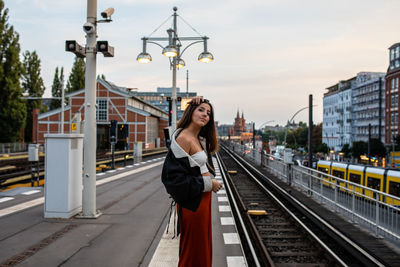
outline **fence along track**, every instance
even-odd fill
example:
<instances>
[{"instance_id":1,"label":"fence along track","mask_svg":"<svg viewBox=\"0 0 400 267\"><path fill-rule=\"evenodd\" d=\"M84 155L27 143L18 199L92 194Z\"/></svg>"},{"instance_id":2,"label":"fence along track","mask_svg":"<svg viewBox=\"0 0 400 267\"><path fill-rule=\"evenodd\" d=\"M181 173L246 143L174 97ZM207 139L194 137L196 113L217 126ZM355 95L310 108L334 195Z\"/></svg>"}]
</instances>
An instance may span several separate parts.
<instances>
[{"instance_id":1,"label":"fence along track","mask_svg":"<svg viewBox=\"0 0 400 267\"><path fill-rule=\"evenodd\" d=\"M347 265L342 261L321 241L315 241L319 239L309 230L299 230L304 224L302 220L309 225L313 225L305 221L305 217L300 215L302 219L288 219L289 215L281 214L286 207L278 207L274 204L262 202L263 198L266 200L265 193L258 193L261 189L253 189L255 182L249 182L247 177L249 174L241 170L241 167L228 156L227 152L221 151L220 155L229 169L235 169L239 173L231 176L232 182L240 193L243 198L244 208L244 212L248 209L254 209L254 205L250 204L258 202L257 209L265 209L269 214L265 216L251 216L252 220L262 237L265 246L273 259L277 261L279 265L312 263L312 260L321 260L320 266L331 266L333 261L335 265ZM346 249L335 244L332 248L334 250L339 249L340 256L350 265L363 263L363 264L372 266L378 263L365 259L354 258ZM331 243L336 243L325 234L324 239ZM315 254L321 253L324 257L328 255L327 259L324 260L319 256ZM296 221L297 226L293 226L292 221ZM250 198L246 199L249 192ZM275 196L275 201L279 201ZM311 241L311 245L306 244ZM315 248L310 250L311 246Z\"/></svg>"},{"instance_id":2,"label":"fence along track","mask_svg":"<svg viewBox=\"0 0 400 267\"><path fill-rule=\"evenodd\" d=\"M31 174L30 163L26 154L17 158L8 158L0 160L0 186L3 187L20 182L31 179ZM96 166L102 164L110 164L112 160L111 159L111 152L101 151L96 153ZM133 159L133 154L132 150L127 151L115 151L115 162L125 162ZM164 149L145 150L142 156L146 157L163 153L167 151ZM39 169L40 177L43 178L44 172L44 156L40 156ZM38 167L35 163L34 168Z\"/></svg>"}]
</instances>

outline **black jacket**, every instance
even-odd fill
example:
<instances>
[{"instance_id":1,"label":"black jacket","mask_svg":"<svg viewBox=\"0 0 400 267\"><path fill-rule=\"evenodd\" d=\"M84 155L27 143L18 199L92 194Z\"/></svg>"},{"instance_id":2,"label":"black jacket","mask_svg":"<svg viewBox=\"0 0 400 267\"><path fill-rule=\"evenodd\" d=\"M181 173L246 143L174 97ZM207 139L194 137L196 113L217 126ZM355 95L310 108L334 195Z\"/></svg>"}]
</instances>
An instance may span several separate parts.
<instances>
[{"instance_id":1,"label":"black jacket","mask_svg":"<svg viewBox=\"0 0 400 267\"><path fill-rule=\"evenodd\" d=\"M175 140L181 129L177 129L171 139L171 144L164 163L161 177L167 191L175 201L178 204L182 207L194 211L196 211L200 204L203 192L206 185L206 191L211 191L211 178L209 185L206 179L201 175L200 168L194 160L179 146ZM209 171L213 175L212 162L209 155L208 165ZM200 143L205 143L202 139ZM204 144L202 144L204 149Z\"/></svg>"}]
</instances>

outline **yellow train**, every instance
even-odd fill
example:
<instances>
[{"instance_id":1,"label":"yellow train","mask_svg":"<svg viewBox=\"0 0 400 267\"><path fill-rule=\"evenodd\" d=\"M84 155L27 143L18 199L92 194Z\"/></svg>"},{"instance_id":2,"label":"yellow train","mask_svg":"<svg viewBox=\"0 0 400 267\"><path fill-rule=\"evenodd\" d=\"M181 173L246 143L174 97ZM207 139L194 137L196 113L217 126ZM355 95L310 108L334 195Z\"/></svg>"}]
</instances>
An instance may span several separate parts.
<instances>
[{"instance_id":1,"label":"yellow train","mask_svg":"<svg viewBox=\"0 0 400 267\"><path fill-rule=\"evenodd\" d=\"M383 168L360 165L347 164L347 163L319 160L317 163L317 170L345 180L389 194L400 198L400 170L385 169ZM369 197L376 199L375 193L367 189L355 186L354 191ZM400 201L389 197L380 196L380 200L388 204L396 206L400 206ZM353 185L344 182L340 182L341 190L347 190L350 194L353 190ZM332 187L334 183L333 179L326 176L324 179L324 185Z\"/></svg>"}]
</instances>

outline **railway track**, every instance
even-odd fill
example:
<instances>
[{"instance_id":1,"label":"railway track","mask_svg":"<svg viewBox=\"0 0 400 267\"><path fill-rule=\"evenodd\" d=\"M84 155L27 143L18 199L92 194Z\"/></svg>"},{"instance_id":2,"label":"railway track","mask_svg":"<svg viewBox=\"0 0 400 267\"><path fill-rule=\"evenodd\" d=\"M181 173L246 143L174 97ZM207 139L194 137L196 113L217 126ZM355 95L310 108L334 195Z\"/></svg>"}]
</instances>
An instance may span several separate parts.
<instances>
[{"instance_id":1,"label":"railway track","mask_svg":"<svg viewBox=\"0 0 400 267\"><path fill-rule=\"evenodd\" d=\"M352 245L327 231L328 226L322 229L305 215L298 207L279 194L279 189L273 188L263 180L267 178L254 175L254 171L236 156L223 147L218 154L226 174L226 189L232 194L231 196L237 204L236 216L240 216L237 221L243 221L243 226L239 227L242 237L248 240L243 246L246 253L254 256L247 256L249 266L385 266L376 259L358 247ZM259 259L254 259L255 255Z\"/></svg>"},{"instance_id":2,"label":"railway track","mask_svg":"<svg viewBox=\"0 0 400 267\"><path fill-rule=\"evenodd\" d=\"M4 187L24 181L28 180L32 178L31 170L31 166L27 155L22 155L15 158L8 158L0 160L0 187ZM112 161L111 157L111 152L102 151L96 154L96 165L99 171L110 168L110 165ZM116 151L114 160L117 166L121 166L133 160L133 151ZM44 174L44 154L41 153L39 163L34 165L35 169L35 182L37 178L37 172L36 168L39 168L39 179L43 178ZM166 149L151 149L143 151L143 157L146 157L166 152Z\"/></svg>"}]
</instances>

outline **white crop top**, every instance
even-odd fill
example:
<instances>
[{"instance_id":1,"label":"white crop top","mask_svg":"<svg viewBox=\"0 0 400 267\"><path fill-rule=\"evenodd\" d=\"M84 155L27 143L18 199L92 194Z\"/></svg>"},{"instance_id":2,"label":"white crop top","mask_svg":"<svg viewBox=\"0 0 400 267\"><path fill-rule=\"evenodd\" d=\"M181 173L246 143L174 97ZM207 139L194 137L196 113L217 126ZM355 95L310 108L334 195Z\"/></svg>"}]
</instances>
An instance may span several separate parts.
<instances>
[{"instance_id":1,"label":"white crop top","mask_svg":"<svg viewBox=\"0 0 400 267\"><path fill-rule=\"evenodd\" d=\"M207 161L207 156L204 150L200 151L195 153L196 154L191 155L192 159L200 166L201 175L202 174L209 172L209 171L206 165Z\"/></svg>"}]
</instances>

